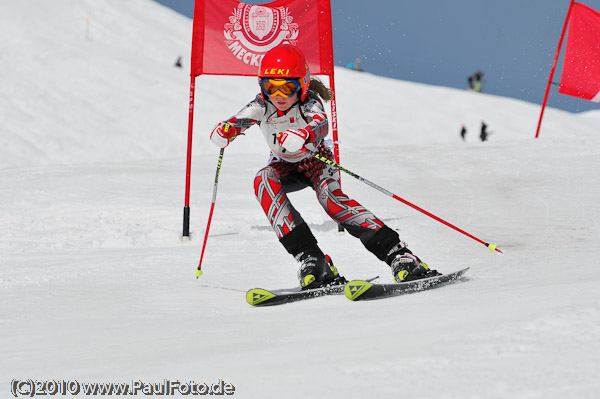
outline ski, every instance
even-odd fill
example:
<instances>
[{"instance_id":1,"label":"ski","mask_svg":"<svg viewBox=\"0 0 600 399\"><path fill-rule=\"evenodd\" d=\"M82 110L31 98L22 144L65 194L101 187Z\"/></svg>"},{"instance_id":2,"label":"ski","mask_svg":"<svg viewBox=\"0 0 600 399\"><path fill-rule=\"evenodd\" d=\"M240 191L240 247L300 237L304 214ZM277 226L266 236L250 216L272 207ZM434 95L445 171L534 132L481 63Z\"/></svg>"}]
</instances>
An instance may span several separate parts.
<instances>
[{"instance_id":1,"label":"ski","mask_svg":"<svg viewBox=\"0 0 600 399\"><path fill-rule=\"evenodd\" d=\"M345 284L341 284L335 285L300 291L299 289L279 290L270 291L260 288L254 288L247 291L246 295L246 299L249 304L253 306L267 306L278 305L334 294L340 294L344 292ZM367 283L369 283L377 278L378 276L365 281Z\"/></svg>"},{"instance_id":2,"label":"ski","mask_svg":"<svg viewBox=\"0 0 600 399\"><path fill-rule=\"evenodd\" d=\"M353 301L377 299L386 297L395 296L427 290L456 282L470 269L466 268L449 274L440 275L402 283L375 284L368 281L354 280L346 284L344 290L345 296L349 299Z\"/></svg>"}]
</instances>

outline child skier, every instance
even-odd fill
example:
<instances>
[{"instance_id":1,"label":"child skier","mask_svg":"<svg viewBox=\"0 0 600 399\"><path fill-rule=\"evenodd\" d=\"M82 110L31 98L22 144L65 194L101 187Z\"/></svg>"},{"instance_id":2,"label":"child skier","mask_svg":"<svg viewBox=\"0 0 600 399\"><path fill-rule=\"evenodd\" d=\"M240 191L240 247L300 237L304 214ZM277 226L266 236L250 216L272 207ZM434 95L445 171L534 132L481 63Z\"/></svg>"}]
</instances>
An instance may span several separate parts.
<instances>
[{"instance_id":1,"label":"child skier","mask_svg":"<svg viewBox=\"0 0 600 399\"><path fill-rule=\"evenodd\" d=\"M216 125L211 133L210 140L222 149L252 125L258 124L271 151L269 163L258 172L254 180L255 194L282 245L301 264L297 275L302 290L327 285L345 283L329 257L322 252L308 226L288 199L287 193L310 187L315 191L320 204L332 219L361 241L368 250L391 267L396 282L403 282L437 274L409 250L396 232L388 227L372 213L342 192L339 180L339 170L322 162L310 155L315 151L333 161L331 141L323 141L328 132L328 120L320 97L326 101L332 100L332 92L318 80L310 77L309 67L301 50L291 45L280 45L266 53L259 68L258 77L261 92L236 115Z\"/></svg>"}]
</instances>

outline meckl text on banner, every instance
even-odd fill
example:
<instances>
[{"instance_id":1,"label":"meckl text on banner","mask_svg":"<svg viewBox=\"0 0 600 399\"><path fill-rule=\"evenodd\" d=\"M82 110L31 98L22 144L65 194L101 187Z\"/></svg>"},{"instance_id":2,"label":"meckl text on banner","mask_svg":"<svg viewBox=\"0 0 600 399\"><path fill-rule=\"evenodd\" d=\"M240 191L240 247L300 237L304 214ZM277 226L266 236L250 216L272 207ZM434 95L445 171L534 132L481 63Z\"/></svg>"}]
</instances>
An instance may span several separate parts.
<instances>
[{"instance_id":1,"label":"meckl text on banner","mask_svg":"<svg viewBox=\"0 0 600 399\"><path fill-rule=\"evenodd\" d=\"M305 54L312 74L328 75L333 73L333 52L331 42L330 0L279 0L263 5L249 5L233 0L195 0L191 75L196 76L203 74L256 76L261 60L266 52L280 44L289 44L300 47Z\"/></svg>"},{"instance_id":2,"label":"meckl text on banner","mask_svg":"<svg viewBox=\"0 0 600 399\"><path fill-rule=\"evenodd\" d=\"M563 69L559 89L559 93L573 96L600 103L600 13L580 3L574 3L571 12Z\"/></svg>"}]
</instances>

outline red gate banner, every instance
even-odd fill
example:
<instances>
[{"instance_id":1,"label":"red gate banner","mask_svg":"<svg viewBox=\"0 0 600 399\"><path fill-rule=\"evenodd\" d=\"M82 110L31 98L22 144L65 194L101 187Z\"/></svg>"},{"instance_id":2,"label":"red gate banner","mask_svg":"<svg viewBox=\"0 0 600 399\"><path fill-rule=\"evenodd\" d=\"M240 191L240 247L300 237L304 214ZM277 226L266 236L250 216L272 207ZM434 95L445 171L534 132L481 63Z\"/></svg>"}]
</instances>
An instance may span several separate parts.
<instances>
[{"instance_id":1,"label":"red gate banner","mask_svg":"<svg viewBox=\"0 0 600 399\"><path fill-rule=\"evenodd\" d=\"M559 89L559 93L573 96L600 103L600 13L580 3L574 3L571 12L563 69Z\"/></svg>"},{"instance_id":2,"label":"red gate banner","mask_svg":"<svg viewBox=\"0 0 600 399\"><path fill-rule=\"evenodd\" d=\"M203 74L256 76L261 59L267 51L280 44L289 44L297 46L305 53L312 75L329 75L333 73L333 59L330 0L279 0L263 5L250 5L234 0L196 0L194 14L192 48L191 75L196 76Z\"/></svg>"}]
</instances>

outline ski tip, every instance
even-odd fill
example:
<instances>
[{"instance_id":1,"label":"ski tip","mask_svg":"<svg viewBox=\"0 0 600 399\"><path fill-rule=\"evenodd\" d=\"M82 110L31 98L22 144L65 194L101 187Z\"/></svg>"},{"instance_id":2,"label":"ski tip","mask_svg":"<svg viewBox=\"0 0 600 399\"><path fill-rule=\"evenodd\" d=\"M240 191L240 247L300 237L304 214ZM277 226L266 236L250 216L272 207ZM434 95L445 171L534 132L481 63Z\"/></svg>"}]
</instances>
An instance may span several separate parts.
<instances>
[{"instance_id":1,"label":"ski tip","mask_svg":"<svg viewBox=\"0 0 600 399\"><path fill-rule=\"evenodd\" d=\"M276 296L276 295L266 290L257 288L247 291L246 296L247 301L250 305L255 306L260 304Z\"/></svg>"},{"instance_id":2,"label":"ski tip","mask_svg":"<svg viewBox=\"0 0 600 399\"><path fill-rule=\"evenodd\" d=\"M344 293L347 298L353 301L357 300L363 293L374 285L366 281L360 280L354 280L348 283L347 283L344 289Z\"/></svg>"},{"instance_id":3,"label":"ski tip","mask_svg":"<svg viewBox=\"0 0 600 399\"><path fill-rule=\"evenodd\" d=\"M197 278L203 275L203 271L199 269L198 269L194 271L194 274Z\"/></svg>"}]
</instances>

